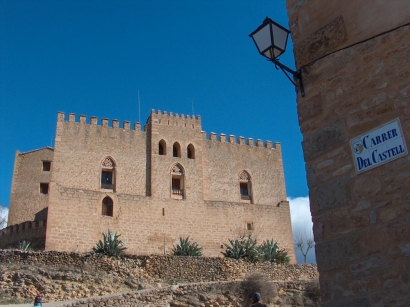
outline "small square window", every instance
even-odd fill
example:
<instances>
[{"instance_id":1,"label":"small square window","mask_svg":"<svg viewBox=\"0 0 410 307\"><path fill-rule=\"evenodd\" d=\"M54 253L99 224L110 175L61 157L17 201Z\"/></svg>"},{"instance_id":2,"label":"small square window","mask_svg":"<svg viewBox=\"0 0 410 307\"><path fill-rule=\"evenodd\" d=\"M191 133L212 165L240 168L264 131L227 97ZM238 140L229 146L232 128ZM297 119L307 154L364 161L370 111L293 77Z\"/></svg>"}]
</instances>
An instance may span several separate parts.
<instances>
[{"instance_id":1,"label":"small square window","mask_svg":"<svg viewBox=\"0 0 410 307\"><path fill-rule=\"evenodd\" d=\"M49 193L49 183L40 183L40 193L46 195Z\"/></svg>"},{"instance_id":2,"label":"small square window","mask_svg":"<svg viewBox=\"0 0 410 307\"><path fill-rule=\"evenodd\" d=\"M253 230L253 223L247 223L247 230Z\"/></svg>"},{"instance_id":3,"label":"small square window","mask_svg":"<svg viewBox=\"0 0 410 307\"><path fill-rule=\"evenodd\" d=\"M51 171L51 161L42 161L42 171L47 171L47 172Z\"/></svg>"}]
</instances>

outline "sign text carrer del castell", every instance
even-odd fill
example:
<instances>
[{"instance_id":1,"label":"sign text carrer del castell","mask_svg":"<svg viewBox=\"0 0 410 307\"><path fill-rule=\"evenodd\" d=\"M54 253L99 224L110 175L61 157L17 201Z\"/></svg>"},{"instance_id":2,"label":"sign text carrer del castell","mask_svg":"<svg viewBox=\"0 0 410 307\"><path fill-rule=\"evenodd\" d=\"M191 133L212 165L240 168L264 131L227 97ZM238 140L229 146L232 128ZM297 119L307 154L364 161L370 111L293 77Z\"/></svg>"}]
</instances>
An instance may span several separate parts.
<instances>
[{"instance_id":1,"label":"sign text carrer del castell","mask_svg":"<svg viewBox=\"0 0 410 307\"><path fill-rule=\"evenodd\" d=\"M406 148L401 129L399 120L397 119L360 136L360 137L351 140L351 144L353 156L357 173L363 172L398 158L407 154L407 148Z\"/></svg>"}]
</instances>

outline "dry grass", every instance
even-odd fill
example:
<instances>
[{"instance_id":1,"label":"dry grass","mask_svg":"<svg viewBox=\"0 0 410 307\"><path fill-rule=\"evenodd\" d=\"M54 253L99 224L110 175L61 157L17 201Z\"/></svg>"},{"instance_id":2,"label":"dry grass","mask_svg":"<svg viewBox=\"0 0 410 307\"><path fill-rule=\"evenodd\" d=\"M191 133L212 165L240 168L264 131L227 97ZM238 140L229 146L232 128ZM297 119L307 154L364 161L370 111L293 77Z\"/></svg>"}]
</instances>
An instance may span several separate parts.
<instances>
[{"instance_id":1,"label":"dry grass","mask_svg":"<svg viewBox=\"0 0 410 307\"><path fill-rule=\"evenodd\" d=\"M260 273L253 273L248 275L247 275L240 285L240 289L242 297L243 306L249 306L252 301L252 295L256 292L261 293L262 301L266 304L273 303L273 299L277 296L277 290L276 286L272 283L268 277Z\"/></svg>"},{"instance_id":2,"label":"dry grass","mask_svg":"<svg viewBox=\"0 0 410 307\"><path fill-rule=\"evenodd\" d=\"M307 285L305 292L306 290L306 296L312 300L312 301L320 303L321 300L320 295L320 286L319 281L317 278L313 280Z\"/></svg>"}]
</instances>

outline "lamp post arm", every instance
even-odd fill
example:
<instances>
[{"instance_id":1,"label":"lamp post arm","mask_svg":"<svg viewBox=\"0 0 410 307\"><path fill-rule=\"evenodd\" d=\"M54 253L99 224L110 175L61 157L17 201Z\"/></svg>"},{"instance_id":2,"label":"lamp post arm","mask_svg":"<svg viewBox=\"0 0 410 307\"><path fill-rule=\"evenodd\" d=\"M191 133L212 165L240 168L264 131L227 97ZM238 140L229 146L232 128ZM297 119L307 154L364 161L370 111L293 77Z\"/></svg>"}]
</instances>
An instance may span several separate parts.
<instances>
[{"instance_id":1,"label":"lamp post arm","mask_svg":"<svg viewBox=\"0 0 410 307\"><path fill-rule=\"evenodd\" d=\"M301 92L301 96L304 97L305 97L305 95L303 83L301 73L300 71L295 71L289 68L281 63L277 60L276 59L272 59L271 61L282 70L291 82L297 87L298 87L296 84L289 76L289 75L285 73L288 72L292 74L295 79L299 80L299 87Z\"/></svg>"}]
</instances>

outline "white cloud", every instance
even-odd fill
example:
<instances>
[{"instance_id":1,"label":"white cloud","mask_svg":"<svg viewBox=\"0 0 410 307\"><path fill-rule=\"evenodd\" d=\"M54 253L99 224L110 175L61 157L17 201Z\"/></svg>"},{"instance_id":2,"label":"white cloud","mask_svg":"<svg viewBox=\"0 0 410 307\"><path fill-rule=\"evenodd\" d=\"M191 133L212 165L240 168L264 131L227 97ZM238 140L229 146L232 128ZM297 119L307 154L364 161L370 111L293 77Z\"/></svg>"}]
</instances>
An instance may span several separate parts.
<instances>
[{"instance_id":1,"label":"white cloud","mask_svg":"<svg viewBox=\"0 0 410 307\"><path fill-rule=\"evenodd\" d=\"M313 226L310 209L309 198L307 197L300 197L294 198L288 197L287 201L288 200L290 204L292 227L293 232L299 230L312 232L312 226ZM316 263L315 250L313 249L308 252L307 259L307 263ZM295 249L296 256L298 264L304 262L302 253L297 249Z\"/></svg>"},{"instance_id":2,"label":"white cloud","mask_svg":"<svg viewBox=\"0 0 410 307\"><path fill-rule=\"evenodd\" d=\"M312 229L312 222L310 210L309 199L308 197L299 197L295 198L287 197L290 204L292 227L293 230L300 229Z\"/></svg>"},{"instance_id":3,"label":"white cloud","mask_svg":"<svg viewBox=\"0 0 410 307\"><path fill-rule=\"evenodd\" d=\"M5 207L2 207L1 205L0 210L0 229L2 229L6 227L7 226L7 222L9 209ZM5 218L5 222L2 224L1 222L3 221L3 217Z\"/></svg>"}]
</instances>

